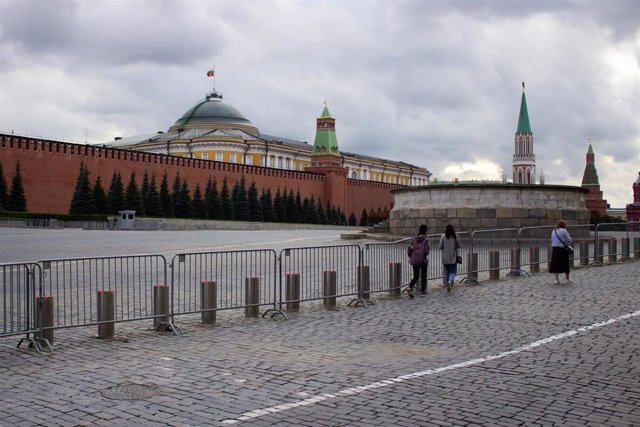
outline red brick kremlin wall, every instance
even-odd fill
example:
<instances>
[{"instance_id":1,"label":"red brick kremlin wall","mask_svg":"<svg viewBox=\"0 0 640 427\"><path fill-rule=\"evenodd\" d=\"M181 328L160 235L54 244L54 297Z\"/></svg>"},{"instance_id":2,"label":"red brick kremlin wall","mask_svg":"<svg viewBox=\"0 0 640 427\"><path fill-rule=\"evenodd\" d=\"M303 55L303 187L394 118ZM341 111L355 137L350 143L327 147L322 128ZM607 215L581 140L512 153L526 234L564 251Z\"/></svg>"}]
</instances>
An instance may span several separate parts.
<instances>
[{"instance_id":1,"label":"red brick kremlin wall","mask_svg":"<svg viewBox=\"0 0 640 427\"><path fill-rule=\"evenodd\" d=\"M270 188L273 198L278 188L299 191L302 199L313 196L316 201L321 200L326 206L325 175L299 171L285 170L145 153L126 150L0 134L0 161L9 189L15 170L16 161L20 161L21 169L28 212L51 213L68 213L81 162L86 165L90 173L90 181L93 185L97 175L101 177L103 186L107 192L114 172L118 171L121 175L125 189L132 171L136 173L139 188L145 171L151 176L155 175L158 190L165 170L171 187L175 176L179 172L181 178L186 180L192 195L197 183L203 191L210 176L216 179L220 191L223 178L227 177L229 191L244 174L247 187L254 181L259 191ZM353 212L359 222L363 209L370 213L387 212L392 208L393 200L391 190L400 186L382 183L349 179L342 193L347 195L343 207L331 201L333 205L341 208L347 217Z\"/></svg>"}]
</instances>

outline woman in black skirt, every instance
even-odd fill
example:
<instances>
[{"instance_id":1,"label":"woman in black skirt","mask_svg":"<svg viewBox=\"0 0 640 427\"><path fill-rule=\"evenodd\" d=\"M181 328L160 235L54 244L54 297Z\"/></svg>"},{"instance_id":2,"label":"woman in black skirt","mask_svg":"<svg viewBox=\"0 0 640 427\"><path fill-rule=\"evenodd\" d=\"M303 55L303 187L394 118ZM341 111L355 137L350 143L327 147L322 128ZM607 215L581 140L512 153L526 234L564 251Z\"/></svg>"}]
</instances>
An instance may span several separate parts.
<instances>
[{"instance_id":1,"label":"woman in black skirt","mask_svg":"<svg viewBox=\"0 0 640 427\"><path fill-rule=\"evenodd\" d=\"M551 234L552 253L548 271L555 274L556 283L560 283L559 278L559 273L565 273L566 281L568 283L572 283L570 276L570 271L569 252L568 247L572 247L573 244L570 236L566 228L566 224L564 221L560 220Z\"/></svg>"}]
</instances>

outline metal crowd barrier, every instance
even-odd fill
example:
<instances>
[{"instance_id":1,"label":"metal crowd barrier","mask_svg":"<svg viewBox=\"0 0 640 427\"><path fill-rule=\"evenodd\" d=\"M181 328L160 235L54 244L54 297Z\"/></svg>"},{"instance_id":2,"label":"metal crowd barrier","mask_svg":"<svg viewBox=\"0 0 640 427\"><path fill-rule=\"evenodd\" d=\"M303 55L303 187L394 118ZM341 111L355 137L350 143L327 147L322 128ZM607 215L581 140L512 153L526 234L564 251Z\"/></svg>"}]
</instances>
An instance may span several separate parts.
<instances>
[{"instance_id":1,"label":"metal crowd barrier","mask_svg":"<svg viewBox=\"0 0 640 427\"><path fill-rule=\"evenodd\" d=\"M53 313L52 324L47 327L54 329L99 324L105 321L98 319L99 299L106 295L113 299L107 310L112 311L112 322L120 322L155 318L153 307L154 286L167 284L166 259L161 255L131 255L133 256L43 260L39 262L43 269L42 298L52 298Z\"/></svg>"},{"instance_id":2,"label":"metal crowd barrier","mask_svg":"<svg viewBox=\"0 0 640 427\"><path fill-rule=\"evenodd\" d=\"M356 245L342 245L338 246L285 248L279 254L280 265L279 300L281 309L284 304L288 305L305 301L323 300L325 305L334 306L336 297L355 296L359 294L358 277L358 268L361 264L360 247ZM299 282L299 292L291 289L297 286L291 282ZM287 297L287 286L290 290Z\"/></svg>"},{"instance_id":3,"label":"metal crowd barrier","mask_svg":"<svg viewBox=\"0 0 640 427\"><path fill-rule=\"evenodd\" d=\"M155 328L178 331L174 317L201 314L203 323L214 323L220 310L244 309L246 317L258 317L260 309L267 308L261 316L270 313L287 317L284 311L298 311L301 302L322 300L325 307L336 307L336 298L355 296L358 303L370 304L370 294L386 292L397 296L413 275L407 251L411 238L388 243L294 248L283 249L278 255L273 249L176 254L169 263L162 255L135 255L131 256L43 260L37 263L0 264L0 337L25 335L18 345L26 341L39 352L45 344L50 350L54 329L98 325L98 337L113 336L113 325L118 322L153 319ZM551 251L550 240L553 226L512 229L481 230L470 233L460 232L462 263L458 274L473 282L499 278L501 270L509 269L509 275L527 275L541 271L543 265L549 263ZM574 243L573 261L585 265L599 265L640 257L640 222L626 223L604 223L597 225L572 225L567 228ZM444 274L438 235L428 235L431 248L427 280L442 278Z\"/></svg>"},{"instance_id":4,"label":"metal crowd barrier","mask_svg":"<svg viewBox=\"0 0 640 427\"><path fill-rule=\"evenodd\" d=\"M478 275L477 280L486 278L495 279L499 277L501 270L509 268L511 272L521 272L519 264L515 258L519 256L518 246L517 241L518 229L507 229L485 230L475 231L471 233L469 254L477 254L477 267L475 270Z\"/></svg>"},{"instance_id":5,"label":"metal crowd barrier","mask_svg":"<svg viewBox=\"0 0 640 427\"><path fill-rule=\"evenodd\" d=\"M408 282L407 273L412 277L412 271L407 253L407 249L411 241L411 237L393 242L383 243L367 243L363 245L361 249L362 257L362 266L368 267L369 273L369 280L368 293L393 292L399 293L401 286ZM392 268L399 268L401 273L397 283L390 280L390 272ZM433 240L430 238L430 246ZM394 267L397 265L401 267Z\"/></svg>"},{"instance_id":6,"label":"metal crowd barrier","mask_svg":"<svg viewBox=\"0 0 640 427\"><path fill-rule=\"evenodd\" d=\"M243 250L241 251L231 251L176 254L171 261L172 278L171 297L171 317L199 313L204 313L203 319L215 320L215 311L244 308L247 315L256 316L260 307L270 307L263 315L272 310L278 315L276 290L277 276L277 258L274 250Z\"/></svg>"},{"instance_id":7,"label":"metal crowd barrier","mask_svg":"<svg viewBox=\"0 0 640 427\"><path fill-rule=\"evenodd\" d=\"M42 335L42 322L41 301L40 284L41 274L40 265L33 263L22 263L18 264L0 264L0 289L2 293L0 297L0 338L10 336L25 335L18 343L18 347L24 342L28 342L29 346L40 352L44 343L51 350L50 344Z\"/></svg>"}]
</instances>

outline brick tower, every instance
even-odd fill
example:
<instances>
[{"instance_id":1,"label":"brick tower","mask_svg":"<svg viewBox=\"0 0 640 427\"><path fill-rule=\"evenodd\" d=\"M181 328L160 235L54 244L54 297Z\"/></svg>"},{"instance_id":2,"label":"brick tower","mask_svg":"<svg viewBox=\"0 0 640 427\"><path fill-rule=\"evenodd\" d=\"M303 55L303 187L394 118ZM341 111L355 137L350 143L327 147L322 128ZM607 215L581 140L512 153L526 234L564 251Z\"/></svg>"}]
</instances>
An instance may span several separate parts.
<instances>
[{"instance_id":1,"label":"brick tower","mask_svg":"<svg viewBox=\"0 0 640 427\"><path fill-rule=\"evenodd\" d=\"M325 102L321 116L317 120L317 124L316 133L313 150L311 156L311 166L306 168L306 171L318 173L325 175L325 195L328 199L323 201L328 202L334 206L345 206L348 170L347 168L343 167L343 160L338 147L335 129L335 119L331 115Z\"/></svg>"},{"instance_id":2,"label":"brick tower","mask_svg":"<svg viewBox=\"0 0 640 427\"><path fill-rule=\"evenodd\" d=\"M640 221L640 173L639 171L638 176L632 187L633 189L634 200L632 204L627 204L626 208L627 218L627 222Z\"/></svg>"},{"instance_id":3,"label":"brick tower","mask_svg":"<svg viewBox=\"0 0 640 427\"><path fill-rule=\"evenodd\" d=\"M513 184L535 184L536 180L535 160L535 156L533 152L533 136L529 120L526 99L524 90L526 85L522 82L522 96L517 130L515 134L515 153L513 156Z\"/></svg>"},{"instance_id":4,"label":"brick tower","mask_svg":"<svg viewBox=\"0 0 640 427\"><path fill-rule=\"evenodd\" d=\"M586 206L590 211L597 211L602 216L606 215L607 205L607 201L603 198L603 194L600 188L599 180L595 164L595 157L592 146L591 140L589 140L589 145L586 157L586 163L581 186L590 191L587 195Z\"/></svg>"}]
</instances>

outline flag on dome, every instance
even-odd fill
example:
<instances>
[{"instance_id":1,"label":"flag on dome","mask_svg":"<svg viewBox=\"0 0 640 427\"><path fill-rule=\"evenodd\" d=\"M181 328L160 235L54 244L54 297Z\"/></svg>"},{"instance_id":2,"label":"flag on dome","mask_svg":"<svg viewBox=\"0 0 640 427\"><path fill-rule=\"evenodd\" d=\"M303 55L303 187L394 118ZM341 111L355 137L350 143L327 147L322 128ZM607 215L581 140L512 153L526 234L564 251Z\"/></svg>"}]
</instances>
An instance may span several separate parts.
<instances>
[{"instance_id":1,"label":"flag on dome","mask_svg":"<svg viewBox=\"0 0 640 427\"><path fill-rule=\"evenodd\" d=\"M214 69L212 69L207 72L207 77L212 77L216 76L214 74Z\"/></svg>"}]
</instances>

